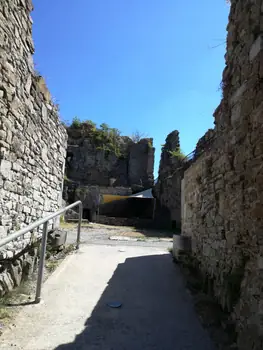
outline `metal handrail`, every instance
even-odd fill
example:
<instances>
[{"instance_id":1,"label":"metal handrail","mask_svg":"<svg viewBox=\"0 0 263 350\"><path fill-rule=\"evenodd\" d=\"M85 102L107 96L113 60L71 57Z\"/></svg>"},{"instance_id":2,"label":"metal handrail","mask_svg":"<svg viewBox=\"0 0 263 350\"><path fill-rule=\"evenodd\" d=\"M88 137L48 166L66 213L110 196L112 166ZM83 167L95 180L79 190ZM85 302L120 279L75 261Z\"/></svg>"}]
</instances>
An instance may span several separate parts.
<instances>
[{"instance_id":1,"label":"metal handrail","mask_svg":"<svg viewBox=\"0 0 263 350\"><path fill-rule=\"evenodd\" d=\"M0 241L0 248L4 246L10 242L27 233L38 227L43 224L43 230L42 237L41 250L39 264L37 284L36 292L35 303L40 303L41 299L41 292L43 280L44 264L45 260L47 240L48 230L48 221L64 213L70 209L74 207L79 206L79 217L77 235L77 240L76 249L79 249L80 239L80 235L82 219L83 206L81 201L78 201L52 214L37 221L30 225L12 234L5 238Z\"/></svg>"}]
</instances>

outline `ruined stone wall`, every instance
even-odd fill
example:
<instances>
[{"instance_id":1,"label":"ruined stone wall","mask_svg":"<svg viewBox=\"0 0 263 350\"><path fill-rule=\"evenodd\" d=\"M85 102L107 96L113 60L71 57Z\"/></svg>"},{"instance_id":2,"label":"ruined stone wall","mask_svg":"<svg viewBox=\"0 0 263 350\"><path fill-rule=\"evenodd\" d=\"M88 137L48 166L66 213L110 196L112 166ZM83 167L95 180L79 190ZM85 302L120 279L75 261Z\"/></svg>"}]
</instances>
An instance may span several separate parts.
<instances>
[{"instance_id":1,"label":"ruined stone wall","mask_svg":"<svg viewBox=\"0 0 263 350\"><path fill-rule=\"evenodd\" d=\"M68 143L66 173L68 178L77 183L87 185L98 185L104 187L131 187L134 192L150 188L153 186L154 149L152 145L153 139L143 139L137 143L132 142L131 138L125 137L120 137L120 148L122 156L100 148L94 142L88 131L84 129L76 129L68 128L69 139Z\"/></svg>"},{"instance_id":2,"label":"ruined stone wall","mask_svg":"<svg viewBox=\"0 0 263 350\"><path fill-rule=\"evenodd\" d=\"M35 74L32 56L34 49L32 39L32 21L30 14L32 7L31 0L0 0L0 7L0 239L41 217L57 210L61 203L61 199L67 136L66 131L59 121L58 114L43 79ZM30 241L30 234L26 234L25 238L9 244L6 251L1 252L1 259L10 258L19 253ZM0 287L7 288L7 283L0 280Z\"/></svg>"},{"instance_id":3,"label":"ruined stone wall","mask_svg":"<svg viewBox=\"0 0 263 350\"><path fill-rule=\"evenodd\" d=\"M176 156L172 156L170 152L180 149L179 133L176 129L168 135L164 146L163 146L160 163L158 180L154 188L153 194L157 201L156 200L155 220L161 226L169 228L174 227L180 227L181 223L181 182L183 175L183 162L181 158Z\"/></svg>"},{"instance_id":4,"label":"ruined stone wall","mask_svg":"<svg viewBox=\"0 0 263 350\"><path fill-rule=\"evenodd\" d=\"M128 177L130 186L137 191L142 191L150 188L153 186L154 178L153 174L154 166L154 153L155 151L152 145L154 141L151 139L143 139L137 143L133 143L129 146L128 155L129 153L128 160Z\"/></svg>"},{"instance_id":5,"label":"ruined stone wall","mask_svg":"<svg viewBox=\"0 0 263 350\"><path fill-rule=\"evenodd\" d=\"M263 0L249 1L237 0L232 2L228 27L226 62L222 83L223 99L215 114L215 138L212 144L184 174L183 197L183 234L191 236L193 253L222 306L229 311L237 326L239 350L253 349L258 350L263 349L263 287L263 144L262 140L263 134Z\"/></svg>"},{"instance_id":6,"label":"ruined stone wall","mask_svg":"<svg viewBox=\"0 0 263 350\"><path fill-rule=\"evenodd\" d=\"M132 191L131 188L123 187L104 187L100 186L100 193L103 195L111 195L124 196L128 196L132 195Z\"/></svg>"}]
</instances>

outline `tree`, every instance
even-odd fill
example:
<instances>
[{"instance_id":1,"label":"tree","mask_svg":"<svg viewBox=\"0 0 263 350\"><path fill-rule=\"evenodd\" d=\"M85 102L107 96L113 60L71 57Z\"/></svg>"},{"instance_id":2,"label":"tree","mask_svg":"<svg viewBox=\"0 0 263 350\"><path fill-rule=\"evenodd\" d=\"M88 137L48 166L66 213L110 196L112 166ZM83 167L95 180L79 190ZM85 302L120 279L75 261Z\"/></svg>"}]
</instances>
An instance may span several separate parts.
<instances>
[{"instance_id":1,"label":"tree","mask_svg":"<svg viewBox=\"0 0 263 350\"><path fill-rule=\"evenodd\" d=\"M97 130L96 129L96 123L95 123L91 120L87 120L82 123L87 126L93 131Z\"/></svg>"},{"instance_id":2,"label":"tree","mask_svg":"<svg viewBox=\"0 0 263 350\"><path fill-rule=\"evenodd\" d=\"M75 116L72 121L71 127L77 129L81 127L81 123L80 119L76 116Z\"/></svg>"},{"instance_id":3,"label":"tree","mask_svg":"<svg viewBox=\"0 0 263 350\"><path fill-rule=\"evenodd\" d=\"M147 136L143 133L137 130L135 131L134 131L131 137L132 141L136 143L137 143L142 139L146 137Z\"/></svg>"},{"instance_id":4,"label":"tree","mask_svg":"<svg viewBox=\"0 0 263 350\"><path fill-rule=\"evenodd\" d=\"M105 123L102 123L100 126L101 131L106 132L104 133L108 133L110 128L109 129L109 125Z\"/></svg>"}]
</instances>

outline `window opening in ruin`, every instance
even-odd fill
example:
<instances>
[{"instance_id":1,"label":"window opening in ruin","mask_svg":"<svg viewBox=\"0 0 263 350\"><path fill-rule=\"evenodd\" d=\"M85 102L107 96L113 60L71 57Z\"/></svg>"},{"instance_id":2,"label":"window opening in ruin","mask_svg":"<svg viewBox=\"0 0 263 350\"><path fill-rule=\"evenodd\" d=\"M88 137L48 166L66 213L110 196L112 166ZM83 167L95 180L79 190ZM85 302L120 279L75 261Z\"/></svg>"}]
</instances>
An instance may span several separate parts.
<instances>
[{"instance_id":1,"label":"window opening in ruin","mask_svg":"<svg viewBox=\"0 0 263 350\"><path fill-rule=\"evenodd\" d=\"M177 221L176 220L172 220L172 229L176 229L177 227Z\"/></svg>"},{"instance_id":2,"label":"window opening in ruin","mask_svg":"<svg viewBox=\"0 0 263 350\"><path fill-rule=\"evenodd\" d=\"M83 209L83 219L85 219L91 221L91 213L89 209Z\"/></svg>"}]
</instances>

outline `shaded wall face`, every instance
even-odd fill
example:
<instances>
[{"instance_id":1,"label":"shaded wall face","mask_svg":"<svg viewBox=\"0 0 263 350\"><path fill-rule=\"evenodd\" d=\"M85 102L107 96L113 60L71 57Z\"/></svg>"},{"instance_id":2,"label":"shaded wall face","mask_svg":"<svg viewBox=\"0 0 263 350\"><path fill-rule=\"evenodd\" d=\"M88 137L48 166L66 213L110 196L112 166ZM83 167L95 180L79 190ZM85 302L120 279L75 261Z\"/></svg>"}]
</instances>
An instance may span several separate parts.
<instances>
[{"instance_id":1,"label":"shaded wall face","mask_svg":"<svg viewBox=\"0 0 263 350\"><path fill-rule=\"evenodd\" d=\"M31 1L8 0L0 2L0 40L1 44L0 57L0 185L0 240L8 234L41 217L55 211L60 207L63 181L64 165L67 136L65 129L61 126L56 109L51 100L50 94L43 79L35 75L32 57L34 50L32 39L32 22L30 16L32 6ZM11 255L18 252L29 242L30 234L23 240L9 244ZM4 258L7 253L2 253Z\"/></svg>"},{"instance_id":2,"label":"shaded wall face","mask_svg":"<svg viewBox=\"0 0 263 350\"><path fill-rule=\"evenodd\" d=\"M154 154L155 150L152 146L152 140L145 139L147 140L142 140L138 143L130 146L129 154L128 173L129 182L132 188L134 185L134 189L139 191L150 188L153 186L154 179L153 175L154 167ZM135 187L138 186L138 188Z\"/></svg>"},{"instance_id":3,"label":"shaded wall face","mask_svg":"<svg viewBox=\"0 0 263 350\"><path fill-rule=\"evenodd\" d=\"M181 224L181 180L183 175L182 164L182 160L178 157L173 157L170 152L180 149L179 132L175 130L167 136L165 144L162 151L159 172L158 180L154 188L154 195L156 199L155 219L158 226L168 228L180 228Z\"/></svg>"},{"instance_id":4,"label":"shaded wall face","mask_svg":"<svg viewBox=\"0 0 263 350\"><path fill-rule=\"evenodd\" d=\"M99 213L102 215L117 217L133 218L135 217L148 219L152 219L153 217L154 203L154 199L150 198L123 198L125 199L116 200L100 205Z\"/></svg>"},{"instance_id":5,"label":"shaded wall face","mask_svg":"<svg viewBox=\"0 0 263 350\"><path fill-rule=\"evenodd\" d=\"M66 172L68 178L74 181L79 182L84 185L91 185L110 186L112 177L114 180L114 186L128 186L129 184L127 173L128 171L128 163L127 158L119 158L112 152L96 149L96 146L91 143L89 139L83 140L81 139L77 141L75 145L71 145L71 141L70 138L68 147Z\"/></svg>"},{"instance_id":6,"label":"shaded wall face","mask_svg":"<svg viewBox=\"0 0 263 350\"><path fill-rule=\"evenodd\" d=\"M67 156L66 174L68 178L83 185L116 186L130 187L134 190L140 191L144 189L147 189L153 185L154 150L151 144L152 140L143 140L138 143L133 143L130 139L122 147L126 147L124 151L125 156L119 157L112 152L101 150L96 147L88 135L78 135L74 140L69 130L70 135Z\"/></svg>"},{"instance_id":7,"label":"shaded wall face","mask_svg":"<svg viewBox=\"0 0 263 350\"><path fill-rule=\"evenodd\" d=\"M210 151L205 152L186 172L184 178L184 208L183 233L192 237L193 243L193 252L198 259L204 272L208 274L214 286L214 291L223 306L231 312L237 324L239 349L263 349L263 341L262 311L263 295L262 285L263 247L263 149L262 145L263 127L263 90L262 86L263 70L263 37L261 29L263 24L262 1L233 1L229 18L226 63L226 68L223 74L223 99L215 114L215 139Z\"/></svg>"}]
</instances>

